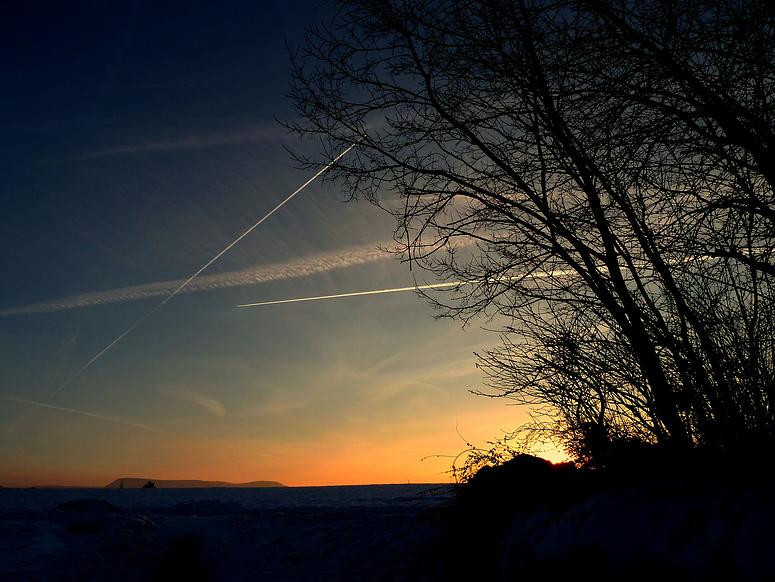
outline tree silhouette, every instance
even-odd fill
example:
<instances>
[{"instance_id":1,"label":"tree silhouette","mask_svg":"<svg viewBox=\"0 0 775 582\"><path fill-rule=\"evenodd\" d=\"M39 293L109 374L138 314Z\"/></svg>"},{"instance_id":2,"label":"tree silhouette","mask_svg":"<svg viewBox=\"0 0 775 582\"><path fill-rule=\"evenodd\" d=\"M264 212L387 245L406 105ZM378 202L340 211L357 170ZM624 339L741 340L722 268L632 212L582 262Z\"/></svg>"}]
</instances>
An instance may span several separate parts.
<instances>
[{"instance_id":1,"label":"tree silhouette","mask_svg":"<svg viewBox=\"0 0 775 582\"><path fill-rule=\"evenodd\" d=\"M290 92L302 120L289 125L323 144L322 157L300 161L319 168L345 147L357 142L355 154L339 161L333 172L352 197L365 197L395 214L397 254L446 281L459 282L450 294L427 293L442 315L467 320L479 314L498 318L503 345L479 355L492 396L507 396L550 416L554 433L575 453L593 455L615 439L637 439L685 450L698 445L730 452L773 438L772 399L775 394L775 263L775 170L771 162L775 148L775 16L763 3L679 1L514 0L454 1L357 0L343 3L329 27L309 29L305 46L293 50L294 81Z\"/></svg>"}]
</instances>

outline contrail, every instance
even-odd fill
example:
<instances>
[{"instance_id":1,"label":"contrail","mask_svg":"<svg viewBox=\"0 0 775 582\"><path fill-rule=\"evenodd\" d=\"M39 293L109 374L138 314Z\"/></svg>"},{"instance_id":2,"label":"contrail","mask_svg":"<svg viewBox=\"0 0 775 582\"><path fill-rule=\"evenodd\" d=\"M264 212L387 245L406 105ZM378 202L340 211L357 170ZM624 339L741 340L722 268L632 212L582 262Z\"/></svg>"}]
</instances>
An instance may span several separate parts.
<instances>
[{"instance_id":1,"label":"contrail","mask_svg":"<svg viewBox=\"0 0 775 582\"><path fill-rule=\"evenodd\" d=\"M465 282L460 281L416 286L375 290L329 295L269 301L238 305L237 308L248 307L253 307L278 304L310 301L359 296L399 292L423 290L427 289L451 287L484 283L484 280L473 280ZM510 281L529 278L536 279L568 275L575 272L571 270L555 270L555 271L544 273L536 273L526 276L518 276L498 277L493 281Z\"/></svg>"},{"instance_id":2,"label":"contrail","mask_svg":"<svg viewBox=\"0 0 775 582\"><path fill-rule=\"evenodd\" d=\"M387 256L384 251L369 246L343 249L332 252L314 254L295 260L247 268L241 270L200 276L179 292L209 291L238 286L256 285L265 282L303 277L336 269L365 264L383 259ZM176 280L139 285L66 297L50 301L34 303L0 310L0 317L35 314L164 296L168 295L180 286L183 280Z\"/></svg>"},{"instance_id":3,"label":"contrail","mask_svg":"<svg viewBox=\"0 0 775 582\"><path fill-rule=\"evenodd\" d=\"M50 400L99 358L161 308L201 273L271 216L285 204L350 151L361 140L358 140L346 149L333 160L275 207L251 227L214 257L195 273L178 287L155 307L133 325L126 330L83 366L48 396L47 400Z\"/></svg>"},{"instance_id":4,"label":"contrail","mask_svg":"<svg viewBox=\"0 0 775 582\"><path fill-rule=\"evenodd\" d=\"M138 423L115 417L93 413L64 407L57 406L30 400L0 395L0 399L20 403L73 413L127 425L153 431L158 431L159 429Z\"/></svg>"},{"instance_id":5,"label":"contrail","mask_svg":"<svg viewBox=\"0 0 775 582\"><path fill-rule=\"evenodd\" d=\"M375 290L329 295L269 301L238 305L237 308L248 307L253 307L278 304L310 301L368 295L421 290L426 289L450 287L483 283L483 280L474 280L466 282L452 282L417 286ZM576 274L575 269L557 269L550 271L532 273L528 275L500 277L494 280L501 281L511 281L519 279L542 279L554 277L562 277ZM669 260L668 264L675 264L680 262L703 261L713 258L709 255L702 255L679 260ZM601 267L601 272L608 272L608 267Z\"/></svg>"},{"instance_id":6,"label":"contrail","mask_svg":"<svg viewBox=\"0 0 775 582\"><path fill-rule=\"evenodd\" d=\"M299 298L269 301L238 305L237 308L248 307L252 307L278 304L311 301L338 298L369 295L420 290L424 289L448 287L477 283L474 281L468 283L456 282L444 283L407 287L376 290L329 295Z\"/></svg>"}]
</instances>

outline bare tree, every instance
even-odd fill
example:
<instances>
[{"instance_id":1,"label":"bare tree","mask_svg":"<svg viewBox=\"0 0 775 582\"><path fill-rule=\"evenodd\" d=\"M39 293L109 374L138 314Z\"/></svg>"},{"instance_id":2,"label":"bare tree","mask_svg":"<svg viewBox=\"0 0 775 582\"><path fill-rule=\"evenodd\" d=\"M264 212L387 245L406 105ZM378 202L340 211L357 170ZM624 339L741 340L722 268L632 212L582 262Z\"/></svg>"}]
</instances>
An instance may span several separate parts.
<instances>
[{"instance_id":1,"label":"bare tree","mask_svg":"<svg viewBox=\"0 0 775 582\"><path fill-rule=\"evenodd\" d=\"M363 196L393 212L398 222L395 238L402 257L448 281L460 282L452 294L428 297L445 315L465 319L484 313L502 319L502 346L479 356L494 395L516 398L520 403L550 406L569 445L626 436L686 449L698 445L730 450L773 435L775 283L775 176L770 162L774 150L775 16L765 8L743 0L708 3L691 0L674 2L577 0L453 1L360 0L344 2L331 26L309 30L305 47L295 50L292 95L302 120L293 127L323 144L323 158L305 162L323 166L343 147L358 142L357 153L335 168L351 196Z\"/></svg>"}]
</instances>

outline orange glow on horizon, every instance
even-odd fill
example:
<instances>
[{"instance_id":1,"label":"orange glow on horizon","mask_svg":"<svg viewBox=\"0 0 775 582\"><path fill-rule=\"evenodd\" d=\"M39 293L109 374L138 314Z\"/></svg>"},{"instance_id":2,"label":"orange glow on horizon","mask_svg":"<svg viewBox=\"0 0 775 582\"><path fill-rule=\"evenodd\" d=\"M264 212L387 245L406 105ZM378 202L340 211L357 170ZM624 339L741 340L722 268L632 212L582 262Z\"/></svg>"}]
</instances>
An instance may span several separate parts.
<instances>
[{"instance_id":1,"label":"orange glow on horizon","mask_svg":"<svg viewBox=\"0 0 775 582\"><path fill-rule=\"evenodd\" d=\"M386 427L378 439L357 441L350 435L332 435L330 439L316 442L271 442L255 440L173 438L163 442L147 437L137 440L136 458L126 458L123 462L110 460L86 468L79 464L45 467L37 464L15 469L14 474L0 472L0 485L7 487L54 486L103 487L119 478L136 478L156 480L190 479L239 483L264 480L277 481L287 486L322 486L415 483L450 483L454 479L449 472L455 455L465 451L466 444L455 431L456 420L465 439L483 449L492 435L504 434L500 429L514 423L514 408L501 407L493 411L472 413L458 420L450 419L435 432L419 427L402 427L410 436L391 435ZM565 461L568 457L559 451L546 451L538 454L553 462ZM458 467L464 463L464 453L458 460Z\"/></svg>"}]
</instances>

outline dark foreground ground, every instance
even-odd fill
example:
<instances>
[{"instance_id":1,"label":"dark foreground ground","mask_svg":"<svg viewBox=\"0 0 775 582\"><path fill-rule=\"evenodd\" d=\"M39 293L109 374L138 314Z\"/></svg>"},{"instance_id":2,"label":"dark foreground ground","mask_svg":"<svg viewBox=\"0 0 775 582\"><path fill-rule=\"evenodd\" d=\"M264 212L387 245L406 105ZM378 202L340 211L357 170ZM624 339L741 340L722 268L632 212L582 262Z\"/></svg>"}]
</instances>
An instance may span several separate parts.
<instances>
[{"instance_id":1,"label":"dark foreground ground","mask_svg":"<svg viewBox=\"0 0 775 582\"><path fill-rule=\"evenodd\" d=\"M221 581L371 580L375 581L552 580L581 576L598 580L755 580L775 580L775 484L734 477L657 475L634 482L595 479L527 459L517 460L502 468L482 472L451 501L449 490L409 485L268 490L0 490L0 581L172 580Z\"/></svg>"}]
</instances>

